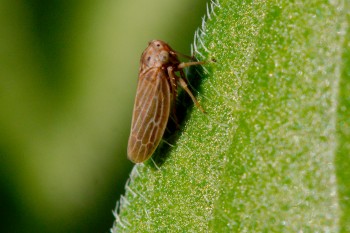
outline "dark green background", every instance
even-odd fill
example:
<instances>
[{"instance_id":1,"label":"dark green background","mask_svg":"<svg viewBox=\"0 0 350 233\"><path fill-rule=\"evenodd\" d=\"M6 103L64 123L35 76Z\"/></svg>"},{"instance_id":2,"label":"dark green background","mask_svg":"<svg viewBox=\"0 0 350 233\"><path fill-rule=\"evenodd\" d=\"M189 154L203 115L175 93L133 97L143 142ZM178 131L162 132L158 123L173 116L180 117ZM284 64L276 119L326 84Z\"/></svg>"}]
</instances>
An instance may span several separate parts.
<instances>
[{"instance_id":1,"label":"dark green background","mask_svg":"<svg viewBox=\"0 0 350 233\"><path fill-rule=\"evenodd\" d=\"M126 147L131 118L133 101L136 88L139 59L149 40L161 39L171 44L173 48L183 53L190 54L190 47L195 29L201 24L201 18L205 13L206 9L204 0L188 1L184 0L168 1L155 0L119 1L53 1L33 0L23 1L2 0L0 4L0 176L1 232L108 232L113 222L112 212L116 202L124 191L124 185L133 164L126 159Z\"/></svg>"}]
</instances>

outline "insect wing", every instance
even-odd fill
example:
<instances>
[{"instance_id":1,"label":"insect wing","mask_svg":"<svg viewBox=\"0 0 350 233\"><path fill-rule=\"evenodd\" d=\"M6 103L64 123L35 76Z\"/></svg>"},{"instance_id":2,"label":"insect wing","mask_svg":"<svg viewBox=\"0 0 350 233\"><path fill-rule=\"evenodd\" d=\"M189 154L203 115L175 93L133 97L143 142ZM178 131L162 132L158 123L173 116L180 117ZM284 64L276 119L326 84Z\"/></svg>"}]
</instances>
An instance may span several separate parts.
<instances>
[{"instance_id":1,"label":"insect wing","mask_svg":"<svg viewBox=\"0 0 350 233\"><path fill-rule=\"evenodd\" d=\"M132 120L131 131L128 144L128 158L135 163L139 163L145 161L152 155L159 143L164 133L170 113L170 88L165 71L156 67L148 69L146 72L140 73Z\"/></svg>"}]
</instances>

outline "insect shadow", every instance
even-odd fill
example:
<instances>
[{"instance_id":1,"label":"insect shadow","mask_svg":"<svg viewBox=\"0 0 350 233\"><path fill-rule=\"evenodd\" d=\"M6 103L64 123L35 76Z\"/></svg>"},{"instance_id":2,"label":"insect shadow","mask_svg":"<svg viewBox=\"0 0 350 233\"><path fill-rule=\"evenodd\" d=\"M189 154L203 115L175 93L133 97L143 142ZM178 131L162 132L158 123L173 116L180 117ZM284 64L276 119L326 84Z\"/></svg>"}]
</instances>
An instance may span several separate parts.
<instances>
[{"instance_id":1,"label":"insect shadow","mask_svg":"<svg viewBox=\"0 0 350 233\"><path fill-rule=\"evenodd\" d=\"M152 157L153 162L150 163L154 169L158 169L165 162L169 155L171 150L174 148L177 141L180 136L181 136L183 128L192 111L200 111L197 109L189 95L179 86L177 99L175 105L175 116L171 109L170 117L168 121L166 129L161 142L154 153ZM188 68L188 71L186 75L188 86L194 95L196 96L202 82L206 76L202 66L193 66Z\"/></svg>"}]
</instances>

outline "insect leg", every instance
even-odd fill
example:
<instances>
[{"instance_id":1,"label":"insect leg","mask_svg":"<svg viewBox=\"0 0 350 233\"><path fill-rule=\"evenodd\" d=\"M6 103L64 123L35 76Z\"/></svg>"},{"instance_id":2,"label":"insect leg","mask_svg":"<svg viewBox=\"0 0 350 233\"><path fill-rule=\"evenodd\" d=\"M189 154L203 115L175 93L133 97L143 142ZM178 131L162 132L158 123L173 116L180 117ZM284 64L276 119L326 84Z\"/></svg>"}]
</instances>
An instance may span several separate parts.
<instances>
[{"instance_id":1,"label":"insect leg","mask_svg":"<svg viewBox=\"0 0 350 233\"><path fill-rule=\"evenodd\" d=\"M170 86L171 84L170 88L172 96L172 102L175 104L176 99L177 95L177 83L176 78L177 78L174 74L173 67L171 66L170 65L167 69L170 80Z\"/></svg>"},{"instance_id":2,"label":"insect leg","mask_svg":"<svg viewBox=\"0 0 350 233\"><path fill-rule=\"evenodd\" d=\"M207 63L206 61L196 61L194 62L183 62L179 64L177 68L179 69L183 69L183 68L195 65L201 65Z\"/></svg>"},{"instance_id":3,"label":"insect leg","mask_svg":"<svg viewBox=\"0 0 350 233\"><path fill-rule=\"evenodd\" d=\"M167 69L170 81L170 88L172 96L172 113L173 119L175 123L177 128L179 129L178 118L177 120L176 111L176 106L177 88L177 80L175 79L179 78L174 74L174 70L172 66L169 66Z\"/></svg>"},{"instance_id":4,"label":"insect leg","mask_svg":"<svg viewBox=\"0 0 350 233\"><path fill-rule=\"evenodd\" d=\"M177 56L179 55L180 56L188 59L194 61L195 59L195 57L193 56L189 56L178 52L172 51L170 51L171 54Z\"/></svg>"},{"instance_id":5,"label":"insect leg","mask_svg":"<svg viewBox=\"0 0 350 233\"><path fill-rule=\"evenodd\" d=\"M199 109L201 111L204 113L205 113L204 109L201 106L197 100L189 89L187 84L185 80L185 76L182 70L180 70L181 77L178 77L179 83L182 88L188 93L192 100Z\"/></svg>"}]
</instances>

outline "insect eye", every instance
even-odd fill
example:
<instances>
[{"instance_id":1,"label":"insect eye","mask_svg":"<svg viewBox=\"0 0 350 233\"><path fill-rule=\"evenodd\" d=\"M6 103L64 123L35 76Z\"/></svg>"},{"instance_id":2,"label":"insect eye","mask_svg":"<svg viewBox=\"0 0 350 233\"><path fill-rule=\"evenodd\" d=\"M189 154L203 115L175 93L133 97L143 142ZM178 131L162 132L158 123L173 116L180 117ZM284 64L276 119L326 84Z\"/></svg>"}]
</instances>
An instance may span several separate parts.
<instances>
[{"instance_id":1,"label":"insect eye","mask_svg":"<svg viewBox=\"0 0 350 233\"><path fill-rule=\"evenodd\" d=\"M167 63L169 59L169 53L166 51L162 51L159 56L160 61L163 63Z\"/></svg>"}]
</instances>

